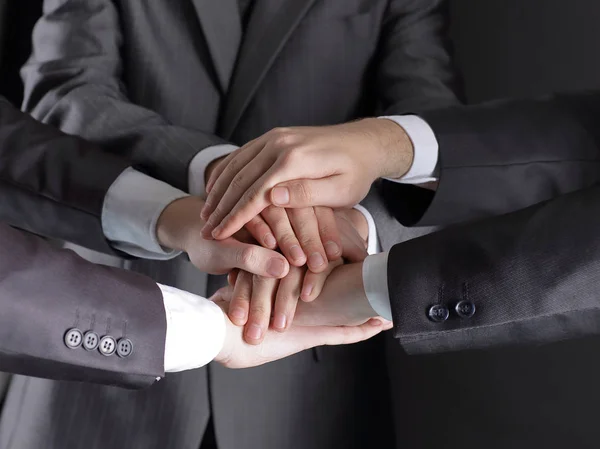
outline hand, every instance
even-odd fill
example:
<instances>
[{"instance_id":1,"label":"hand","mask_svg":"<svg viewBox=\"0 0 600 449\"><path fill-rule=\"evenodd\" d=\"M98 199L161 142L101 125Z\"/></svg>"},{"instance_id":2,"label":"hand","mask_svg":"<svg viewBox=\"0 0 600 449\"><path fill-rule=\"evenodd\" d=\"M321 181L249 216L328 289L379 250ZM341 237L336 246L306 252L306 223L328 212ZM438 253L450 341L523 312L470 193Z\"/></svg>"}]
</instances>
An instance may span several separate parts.
<instances>
[{"instance_id":1,"label":"hand","mask_svg":"<svg viewBox=\"0 0 600 449\"><path fill-rule=\"evenodd\" d=\"M365 294L362 277L362 262L337 267L328 278L320 295L315 301L308 303L300 303L296 311L295 324L305 326L320 326L359 325L378 315L372 308Z\"/></svg>"},{"instance_id":2,"label":"hand","mask_svg":"<svg viewBox=\"0 0 600 449\"><path fill-rule=\"evenodd\" d=\"M166 247L187 252L192 263L202 271L212 274L227 274L231 269L238 268L256 274L267 277L281 278L286 276L289 270L289 265L285 257L276 252L251 243L251 236L243 231L230 238L221 241L207 240L203 239L200 233L203 223L199 218L200 211L203 205L202 199L194 197L186 197L173 202L164 210L157 222L157 237L160 244Z\"/></svg>"},{"instance_id":3,"label":"hand","mask_svg":"<svg viewBox=\"0 0 600 449\"><path fill-rule=\"evenodd\" d=\"M251 275L245 272L233 273L228 277L230 285L235 286L231 303L229 316L233 323L239 326L246 326L244 336L246 341L250 344L260 344L269 326L271 314L273 308L273 329L282 332L287 330L293 321L298 300L311 301L319 296L327 278L335 267L342 264L342 260L339 259L326 265L325 271L314 273L303 268L292 266L287 276L279 281ZM342 232L343 256L346 260L353 262L362 262L366 257L366 239L368 235L368 226L364 217L361 213L355 210L339 210L334 214L339 227Z\"/></svg>"},{"instance_id":4,"label":"hand","mask_svg":"<svg viewBox=\"0 0 600 449\"><path fill-rule=\"evenodd\" d=\"M360 326L347 327L325 326L308 327L292 326L286 334L268 330L263 342L259 345L249 345L244 342L242 336L243 329L236 326L227 319L227 302L233 291L229 288L218 291L212 299L224 310L226 322L226 334L224 346L215 361L229 368L244 368L257 366L280 359L317 346L351 344L371 338L382 331L390 328L390 324L385 324L379 320L372 320Z\"/></svg>"},{"instance_id":5,"label":"hand","mask_svg":"<svg viewBox=\"0 0 600 449\"><path fill-rule=\"evenodd\" d=\"M304 127L275 129L252 141L229 155L212 172L207 188L209 194L201 215L207 222L203 232L211 232L214 238L223 239L232 235L270 204L290 208L316 206L341 207L353 206L366 196L373 181L380 177L401 177L412 165L413 152L412 143L402 128L390 120L376 119L366 119L341 125L325 127Z\"/></svg>"}]
</instances>

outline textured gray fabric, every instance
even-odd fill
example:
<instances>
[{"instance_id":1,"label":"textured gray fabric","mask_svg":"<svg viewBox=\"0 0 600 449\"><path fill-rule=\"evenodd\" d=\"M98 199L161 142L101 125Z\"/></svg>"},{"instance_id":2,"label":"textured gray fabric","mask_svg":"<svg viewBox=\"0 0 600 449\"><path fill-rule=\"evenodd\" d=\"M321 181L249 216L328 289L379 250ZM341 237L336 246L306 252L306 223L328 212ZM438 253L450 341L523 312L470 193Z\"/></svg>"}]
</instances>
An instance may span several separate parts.
<instances>
[{"instance_id":1,"label":"textured gray fabric","mask_svg":"<svg viewBox=\"0 0 600 449\"><path fill-rule=\"evenodd\" d=\"M204 148L226 140L239 145L279 125L326 125L378 114L398 114L454 103L453 78L445 45L442 0L347 0L329 1L257 0L237 56L232 45L240 34L240 16L228 16L236 0L172 0L168 2L121 0L45 0L46 16L37 26L33 56L22 72L26 83L25 108L39 118L102 144L107 150L127 154L151 174L185 190L187 166L193 155ZM30 380L12 388L0 432L14 434L14 446L20 449L96 447L106 449L127 447L197 449L211 411L220 449L297 449L389 447L391 442L387 376L380 337L365 343L341 348L322 348L319 363L310 351L256 369L230 371L214 366L183 375L168 376L151 389L131 395L113 389L82 386L70 393L59 383ZM182 258L168 262L133 261L130 267L162 282L203 294L202 287L183 278L181 266L189 263ZM390 219L379 229L385 241L404 238L404 230ZM9 420L21 400L24 405L20 415L28 419ZM73 409L78 413L77 426L70 421Z\"/></svg>"}]
</instances>

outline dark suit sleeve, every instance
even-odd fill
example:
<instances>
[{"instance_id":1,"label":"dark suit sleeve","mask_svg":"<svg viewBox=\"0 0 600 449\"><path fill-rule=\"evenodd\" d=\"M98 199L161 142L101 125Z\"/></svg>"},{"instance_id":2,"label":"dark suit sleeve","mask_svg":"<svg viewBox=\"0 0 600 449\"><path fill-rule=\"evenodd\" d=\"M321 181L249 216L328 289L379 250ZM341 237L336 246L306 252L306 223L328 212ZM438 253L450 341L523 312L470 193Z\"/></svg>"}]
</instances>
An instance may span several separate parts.
<instances>
[{"instance_id":1,"label":"dark suit sleeve","mask_svg":"<svg viewBox=\"0 0 600 449\"><path fill-rule=\"evenodd\" d=\"M447 12L448 2L444 0L391 0L385 12L377 57L375 58L377 99L379 99L381 115L399 115L413 113L458 104L457 94L461 91L451 60L447 24Z\"/></svg>"},{"instance_id":2,"label":"dark suit sleeve","mask_svg":"<svg viewBox=\"0 0 600 449\"><path fill-rule=\"evenodd\" d=\"M542 343L600 333L600 233L600 186L596 185L516 212L454 227L397 245L391 251L388 264L388 278L396 335L410 352L431 352L486 347L505 344ZM428 320L428 309L435 304L446 305L450 310L450 318L441 324ZM453 308L461 299L475 303L476 311L472 318L459 318Z\"/></svg>"},{"instance_id":3,"label":"dark suit sleeve","mask_svg":"<svg viewBox=\"0 0 600 449\"><path fill-rule=\"evenodd\" d=\"M55 249L42 239L0 224L0 348L0 371L53 379L94 382L134 388L148 386L164 375L164 355L166 331L166 320L162 295L157 285L149 279L132 272L91 264L70 251ZM98 350L88 351L81 347L70 349L64 342L67 331L75 327L83 332L94 331L100 336L109 335L115 339L128 338L133 344L133 350L128 357L104 356Z\"/></svg>"},{"instance_id":4,"label":"dark suit sleeve","mask_svg":"<svg viewBox=\"0 0 600 449\"><path fill-rule=\"evenodd\" d=\"M25 85L24 108L37 119L101 145L107 151L129 158L135 167L184 191L188 190L188 166L195 155L204 148L225 142L215 136L198 131L172 125L155 112L131 103L127 97L121 78L123 68L120 55L123 38L117 8L112 0L44 0L44 16L37 23L33 37L33 55L22 70Z\"/></svg>"},{"instance_id":5,"label":"dark suit sleeve","mask_svg":"<svg viewBox=\"0 0 600 449\"><path fill-rule=\"evenodd\" d=\"M533 100L499 101L476 106L465 106L421 113L433 130L439 143L439 185L435 194L416 187L405 186L386 181L382 185L388 208L404 225L444 225L511 212L569 192L588 187L600 180L600 92L584 92L549 96Z\"/></svg>"},{"instance_id":6,"label":"dark suit sleeve","mask_svg":"<svg viewBox=\"0 0 600 449\"><path fill-rule=\"evenodd\" d=\"M113 252L103 233L101 222L102 207L105 195L111 185L128 165L127 161L102 152L99 148L78 138L67 135L49 126L41 124L18 110L7 101L0 97L0 221L42 235L70 241L98 251L109 253Z\"/></svg>"}]
</instances>

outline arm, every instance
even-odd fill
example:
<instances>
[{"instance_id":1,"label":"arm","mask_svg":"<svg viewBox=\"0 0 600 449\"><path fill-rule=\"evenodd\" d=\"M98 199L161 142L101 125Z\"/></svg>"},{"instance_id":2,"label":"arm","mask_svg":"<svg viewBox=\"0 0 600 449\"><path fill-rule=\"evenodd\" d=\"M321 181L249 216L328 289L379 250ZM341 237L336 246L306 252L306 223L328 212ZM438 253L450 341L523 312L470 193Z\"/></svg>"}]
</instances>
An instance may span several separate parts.
<instances>
[{"instance_id":1,"label":"arm","mask_svg":"<svg viewBox=\"0 0 600 449\"><path fill-rule=\"evenodd\" d=\"M0 244L3 249L0 261L0 371L54 379L95 382L137 388L149 385L164 374L164 355L166 327L165 312L160 289L149 279L134 273L88 263L70 251L55 249L41 239L21 232L2 224L0 228ZM98 350L86 351L82 346L72 349L66 345L70 338L68 331L74 328L80 329L82 333L92 330L100 337L111 335L116 342L125 337L134 344L130 354L120 357L116 355L104 356Z\"/></svg>"},{"instance_id":2,"label":"arm","mask_svg":"<svg viewBox=\"0 0 600 449\"><path fill-rule=\"evenodd\" d=\"M182 190L188 191L188 166L198 152L206 147L225 143L216 136L172 125L154 112L131 103L122 82L122 67L120 52L123 38L120 27L118 12L113 2L109 0L65 1L45 0L44 15L36 26L33 38L33 55L21 72L26 86L24 108L40 120L57 126L67 132L80 135L93 142L99 143L107 150L131 158L133 165L143 167L149 174Z\"/></svg>"},{"instance_id":3,"label":"arm","mask_svg":"<svg viewBox=\"0 0 600 449\"><path fill-rule=\"evenodd\" d=\"M104 198L111 185L129 165L126 160L104 153L97 147L76 137L68 136L49 126L41 124L16 109L6 100L0 98L0 204L0 220L35 233L71 241L99 251L113 252L103 233L101 219Z\"/></svg>"},{"instance_id":4,"label":"arm","mask_svg":"<svg viewBox=\"0 0 600 449\"><path fill-rule=\"evenodd\" d=\"M600 153L599 142L600 92L584 92L549 96L538 99L494 102L476 106L459 107L426 112L421 115L431 127L439 144L439 182L436 193L428 192L386 181L383 184L384 195L389 208L402 223L408 225L443 225L510 212L570 192L590 186L600 180Z\"/></svg>"}]
</instances>

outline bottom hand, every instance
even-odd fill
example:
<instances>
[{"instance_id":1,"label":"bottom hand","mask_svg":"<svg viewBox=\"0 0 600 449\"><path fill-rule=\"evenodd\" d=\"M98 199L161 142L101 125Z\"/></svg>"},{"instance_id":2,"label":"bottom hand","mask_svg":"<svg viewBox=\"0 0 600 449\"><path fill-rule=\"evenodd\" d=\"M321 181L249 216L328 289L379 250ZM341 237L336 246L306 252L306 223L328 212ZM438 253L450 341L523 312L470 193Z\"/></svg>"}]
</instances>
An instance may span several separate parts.
<instances>
[{"instance_id":1,"label":"bottom hand","mask_svg":"<svg viewBox=\"0 0 600 449\"><path fill-rule=\"evenodd\" d=\"M232 287L219 290L212 298L223 310L226 321L226 336L223 348L215 360L228 368L245 368L257 366L284 358L313 347L325 345L339 345L356 343L370 338L385 330L389 329L392 325L377 319L370 320L359 326L322 326L306 327L294 325L285 333L278 332L271 330L267 331L263 342L259 345L250 345L244 342L243 335L243 328L234 325L227 317L228 301L232 293Z\"/></svg>"}]
</instances>

